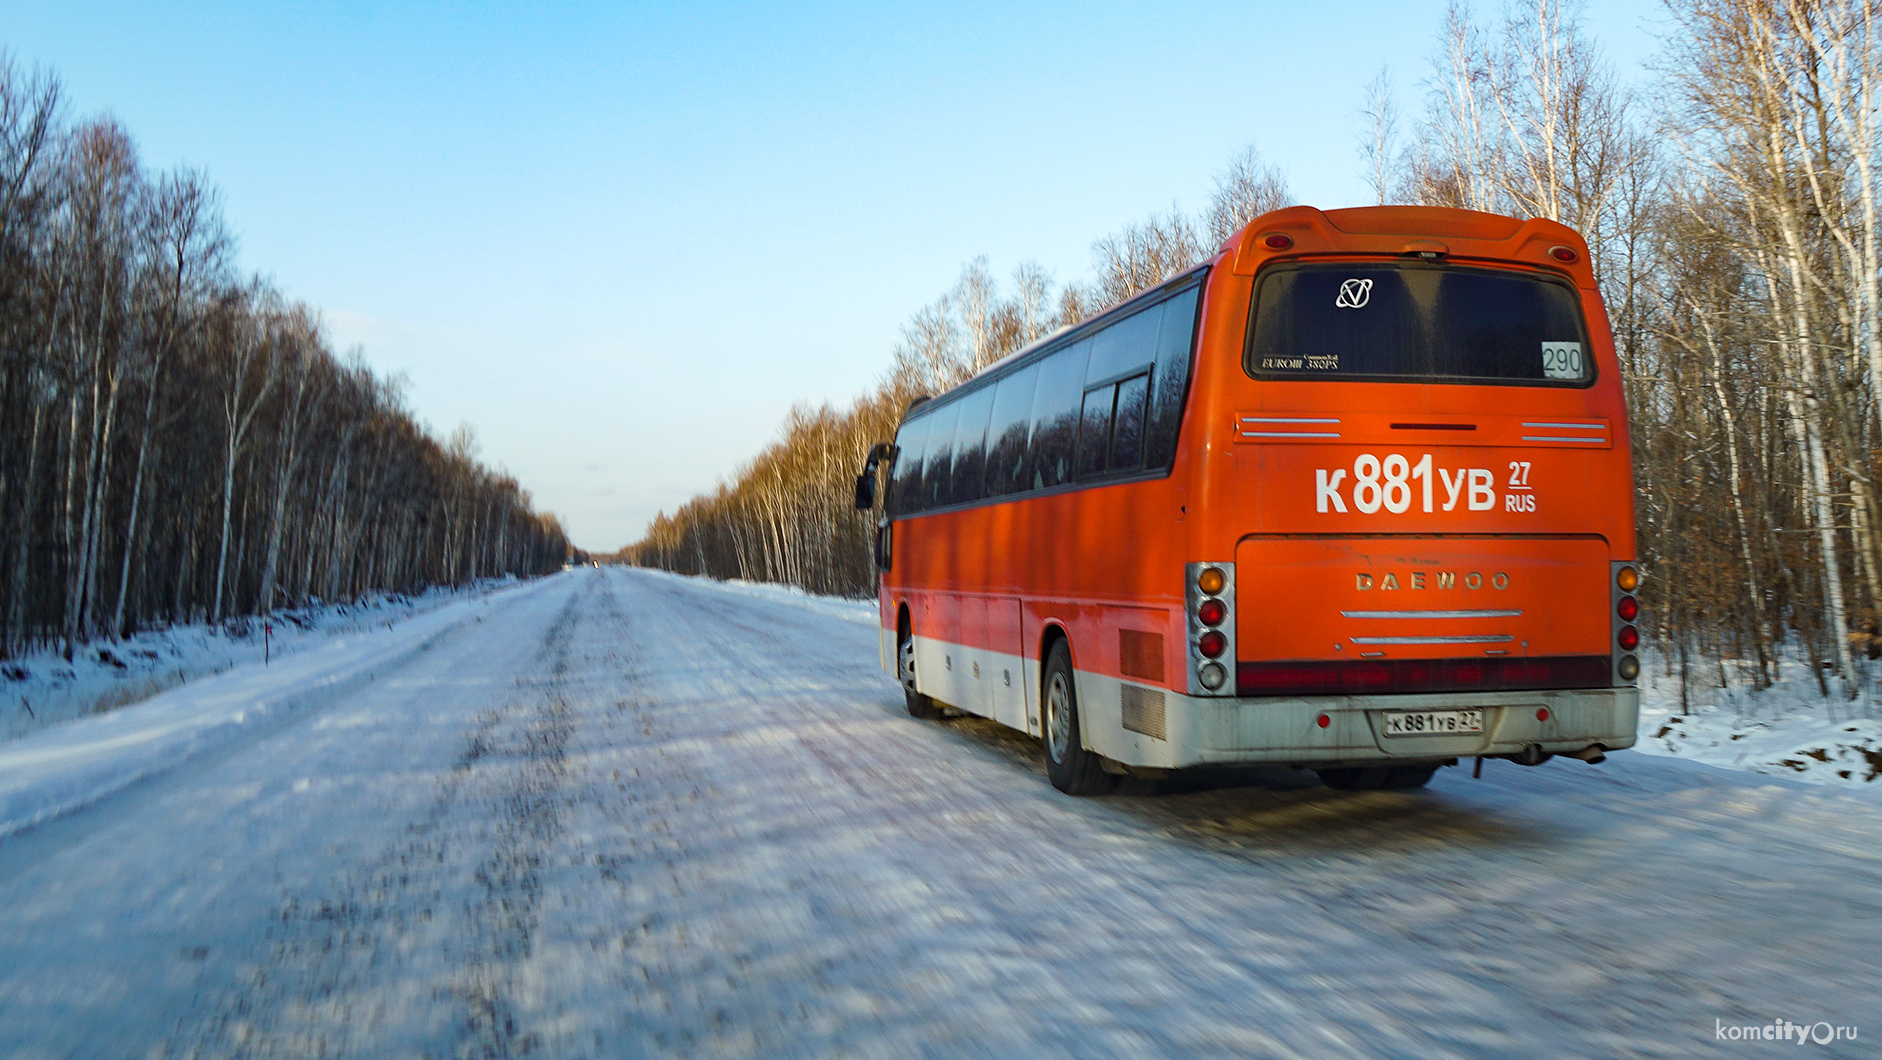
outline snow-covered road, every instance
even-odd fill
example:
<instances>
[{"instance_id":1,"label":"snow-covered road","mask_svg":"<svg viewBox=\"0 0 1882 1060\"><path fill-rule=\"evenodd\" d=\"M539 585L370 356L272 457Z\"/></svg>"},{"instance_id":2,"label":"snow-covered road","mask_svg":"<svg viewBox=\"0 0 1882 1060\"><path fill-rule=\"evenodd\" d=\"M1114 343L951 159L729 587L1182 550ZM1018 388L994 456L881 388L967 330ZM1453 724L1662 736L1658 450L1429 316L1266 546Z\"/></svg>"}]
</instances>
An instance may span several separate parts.
<instances>
[{"instance_id":1,"label":"snow-covered road","mask_svg":"<svg viewBox=\"0 0 1882 1060\"><path fill-rule=\"evenodd\" d=\"M1050 789L1034 744L979 720L915 722L877 663L873 630L840 607L628 570L581 570L490 599L392 667L79 808L0 839L0 1057L1197 1056L1378 1057L1872 1055L1882 1032L1882 801L1626 752L1601 765L1488 763L1482 780L1448 769L1423 793L1334 793L1286 770L1231 774L1086 801ZM1716 1028L1779 1021L1855 1026L1861 1037L1827 1046L1716 1041Z\"/></svg>"}]
</instances>

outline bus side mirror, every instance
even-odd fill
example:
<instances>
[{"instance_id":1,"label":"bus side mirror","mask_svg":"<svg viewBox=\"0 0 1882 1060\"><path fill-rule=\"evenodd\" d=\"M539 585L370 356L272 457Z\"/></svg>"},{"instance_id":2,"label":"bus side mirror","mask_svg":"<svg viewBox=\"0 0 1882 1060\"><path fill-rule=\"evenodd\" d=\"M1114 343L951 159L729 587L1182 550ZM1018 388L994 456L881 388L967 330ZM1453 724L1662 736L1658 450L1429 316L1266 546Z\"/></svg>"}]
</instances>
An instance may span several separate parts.
<instances>
[{"instance_id":1,"label":"bus side mirror","mask_svg":"<svg viewBox=\"0 0 1882 1060\"><path fill-rule=\"evenodd\" d=\"M878 466L883 459L891 457L894 450L890 443L876 443L868 452L862 472L856 480L854 500L854 507L861 512L873 509L876 495L875 483Z\"/></svg>"}]
</instances>

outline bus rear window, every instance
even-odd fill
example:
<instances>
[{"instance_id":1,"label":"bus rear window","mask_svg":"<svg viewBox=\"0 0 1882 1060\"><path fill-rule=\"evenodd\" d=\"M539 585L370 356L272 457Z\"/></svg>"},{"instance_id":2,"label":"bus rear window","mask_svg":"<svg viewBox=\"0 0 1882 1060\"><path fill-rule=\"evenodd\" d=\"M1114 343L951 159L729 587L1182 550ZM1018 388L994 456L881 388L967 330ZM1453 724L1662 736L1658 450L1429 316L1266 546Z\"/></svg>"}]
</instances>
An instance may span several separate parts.
<instances>
[{"instance_id":1,"label":"bus rear window","mask_svg":"<svg viewBox=\"0 0 1882 1060\"><path fill-rule=\"evenodd\" d=\"M1406 380L1572 386L1587 386L1595 376L1577 294L1570 284L1533 274L1409 262L1401 263L1286 266L1266 271L1255 292L1245 363L1250 374L1265 378Z\"/></svg>"}]
</instances>

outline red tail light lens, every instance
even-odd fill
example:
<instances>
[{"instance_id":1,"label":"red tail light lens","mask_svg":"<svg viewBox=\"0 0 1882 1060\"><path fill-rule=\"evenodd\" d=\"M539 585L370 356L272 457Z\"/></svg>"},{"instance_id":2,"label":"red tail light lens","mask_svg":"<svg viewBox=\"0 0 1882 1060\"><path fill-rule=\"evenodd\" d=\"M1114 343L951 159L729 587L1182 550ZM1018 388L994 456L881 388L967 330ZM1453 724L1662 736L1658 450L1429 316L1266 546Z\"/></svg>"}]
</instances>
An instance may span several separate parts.
<instances>
[{"instance_id":1,"label":"red tail light lens","mask_svg":"<svg viewBox=\"0 0 1882 1060\"><path fill-rule=\"evenodd\" d=\"M1206 632L1199 638L1198 645L1200 652L1205 656L1212 659L1220 657L1227 648L1227 638L1220 630L1211 630Z\"/></svg>"},{"instance_id":2,"label":"red tail light lens","mask_svg":"<svg viewBox=\"0 0 1882 1060\"><path fill-rule=\"evenodd\" d=\"M1285 250L1291 248L1294 242L1291 237L1283 233L1271 233L1264 238L1263 242L1265 246L1272 250Z\"/></svg>"},{"instance_id":3,"label":"red tail light lens","mask_svg":"<svg viewBox=\"0 0 1882 1060\"><path fill-rule=\"evenodd\" d=\"M1630 625L1622 627L1617 637L1617 642L1622 650L1631 652L1636 648L1639 642L1639 637L1636 627Z\"/></svg>"},{"instance_id":4,"label":"red tail light lens","mask_svg":"<svg viewBox=\"0 0 1882 1060\"><path fill-rule=\"evenodd\" d=\"M1638 614L1639 609L1636 598L1632 596L1622 596L1618 602L1617 607L1617 614L1623 621L1630 622L1634 621Z\"/></svg>"},{"instance_id":5,"label":"red tail light lens","mask_svg":"<svg viewBox=\"0 0 1882 1060\"><path fill-rule=\"evenodd\" d=\"M1204 624L1210 626L1217 626L1226 618L1226 605L1220 599L1210 599L1205 601L1198 607L1197 614L1199 620Z\"/></svg>"},{"instance_id":6,"label":"red tail light lens","mask_svg":"<svg viewBox=\"0 0 1882 1060\"><path fill-rule=\"evenodd\" d=\"M1555 246L1549 250L1550 256L1559 262L1570 263L1576 261L1578 256L1574 249L1564 246Z\"/></svg>"}]
</instances>

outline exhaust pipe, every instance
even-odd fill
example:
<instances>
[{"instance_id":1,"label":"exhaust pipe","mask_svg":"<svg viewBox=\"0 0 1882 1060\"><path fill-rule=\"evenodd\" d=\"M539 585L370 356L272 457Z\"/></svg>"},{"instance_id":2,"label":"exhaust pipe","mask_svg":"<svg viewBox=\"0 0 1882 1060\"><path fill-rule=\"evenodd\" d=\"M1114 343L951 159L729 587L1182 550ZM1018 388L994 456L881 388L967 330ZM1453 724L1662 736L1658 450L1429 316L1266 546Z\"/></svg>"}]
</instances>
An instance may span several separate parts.
<instances>
[{"instance_id":1,"label":"exhaust pipe","mask_svg":"<svg viewBox=\"0 0 1882 1060\"><path fill-rule=\"evenodd\" d=\"M1552 753L1543 751L1540 744L1530 744L1524 746L1520 752L1505 756L1510 760L1525 766L1539 766L1553 757Z\"/></svg>"},{"instance_id":2,"label":"exhaust pipe","mask_svg":"<svg viewBox=\"0 0 1882 1060\"><path fill-rule=\"evenodd\" d=\"M1599 764L1605 760L1605 746L1597 743L1578 751L1567 753L1567 756L1579 759L1591 765Z\"/></svg>"}]
</instances>

